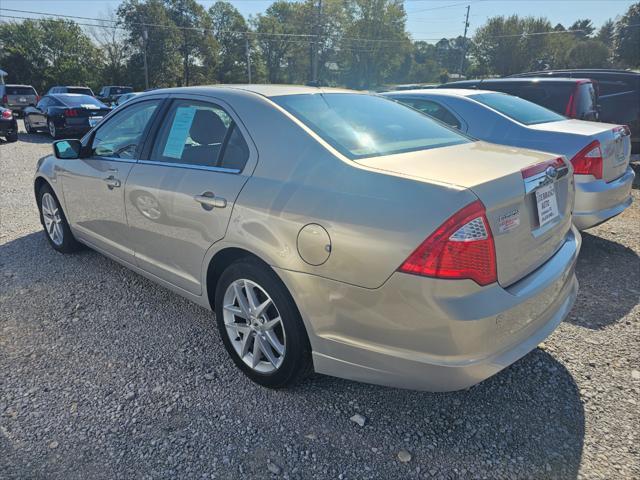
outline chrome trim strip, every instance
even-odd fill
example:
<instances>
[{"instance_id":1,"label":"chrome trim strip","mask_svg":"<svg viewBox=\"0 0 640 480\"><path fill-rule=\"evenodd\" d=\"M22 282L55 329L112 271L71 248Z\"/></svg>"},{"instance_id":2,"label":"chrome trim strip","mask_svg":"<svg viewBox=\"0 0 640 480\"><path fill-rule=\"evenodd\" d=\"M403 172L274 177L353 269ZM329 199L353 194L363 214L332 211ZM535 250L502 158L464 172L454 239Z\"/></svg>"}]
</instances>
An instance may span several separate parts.
<instances>
[{"instance_id":1,"label":"chrome trim strip","mask_svg":"<svg viewBox=\"0 0 640 480\"><path fill-rule=\"evenodd\" d=\"M177 168L181 168L197 170L210 171L214 172L227 173L237 174L241 172L241 169L236 169L220 167L210 166L204 166L188 164L178 163L164 162L148 160L139 160L138 163L143 164L161 166Z\"/></svg>"},{"instance_id":2,"label":"chrome trim strip","mask_svg":"<svg viewBox=\"0 0 640 480\"><path fill-rule=\"evenodd\" d=\"M113 157L102 156L92 155L94 156L87 157L86 160L95 160L112 161L124 163L137 163L137 159L128 159Z\"/></svg>"},{"instance_id":3,"label":"chrome trim strip","mask_svg":"<svg viewBox=\"0 0 640 480\"><path fill-rule=\"evenodd\" d=\"M528 194L533 191L537 189L554 181L548 177L544 171L532 176L525 179L525 193ZM555 179L556 181L567 175L569 171L568 167L565 166L557 169L558 174Z\"/></svg>"}]
</instances>

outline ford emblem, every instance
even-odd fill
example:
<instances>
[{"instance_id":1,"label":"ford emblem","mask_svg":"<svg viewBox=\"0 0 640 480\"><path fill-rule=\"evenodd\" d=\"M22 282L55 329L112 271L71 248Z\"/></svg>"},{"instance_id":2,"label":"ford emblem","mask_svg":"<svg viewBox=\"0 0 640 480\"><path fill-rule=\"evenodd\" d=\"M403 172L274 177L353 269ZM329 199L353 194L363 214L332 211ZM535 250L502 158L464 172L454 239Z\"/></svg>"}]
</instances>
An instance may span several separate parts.
<instances>
[{"instance_id":1,"label":"ford emblem","mask_svg":"<svg viewBox=\"0 0 640 480\"><path fill-rule=\"evenodd\" d=\"M546 177L550 179L550 180L554 180L558 175L558 171L555 167L551 166L549 166L545 171Z\"/></svg>"}]
</instances>

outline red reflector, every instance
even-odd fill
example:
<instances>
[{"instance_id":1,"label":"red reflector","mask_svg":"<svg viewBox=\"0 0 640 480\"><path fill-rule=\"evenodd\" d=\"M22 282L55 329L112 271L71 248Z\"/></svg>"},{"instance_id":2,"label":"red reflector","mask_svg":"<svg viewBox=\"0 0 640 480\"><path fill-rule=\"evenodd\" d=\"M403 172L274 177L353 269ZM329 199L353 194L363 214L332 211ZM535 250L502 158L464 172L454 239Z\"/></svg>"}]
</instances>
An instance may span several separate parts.
<instances>
[{"instance_id":1,"label":"red reflector","mask_svg":"<svg viewBox=\"0 0 640 480\"><path fill-rule=\"evenodd\" d=\"M550 166L557 168L564 167L564 163L563 158L559 157L555 159L547 161L532 165L521 170L522 177L525 179L533 176L543 172Z\"/></svg>"},{"instance_id":2,"label":"red reflector","mask_svg":"<svg viewBox=\"0 0 640 480\"><path fill-rule=\"evenodd\" d=\"M10 110L3 110L2 113L2 118L5 119L11 119L12 117L12 111Z\"/></svg>"},{"instance_id":3,"label":"red reflector","mask_svg":"<svg viewBox=\"0 0 640 480\"><path fill-rule=\"evenodd\" d=\"M448 219L419 246L405 261L399 268L401 272L425 276L449 279L470 279L483 286L497 281L497 275L495 247L490 227L485 214L485 208L481 201L477 200L463 208Z\"/></svg>"},{"instance_id":4,"label":"red reflector","mask_svg":"<svg viewBox=\"0 0 640 480\"><path fill-rule=\"evenodd\" d=\"M574 174L583 175L592 175L597 179L603 179L603 161L600 143L598 140L594 140L574 156L571 160L571 162L574 168Z\"/></svg>"}]
</instances>

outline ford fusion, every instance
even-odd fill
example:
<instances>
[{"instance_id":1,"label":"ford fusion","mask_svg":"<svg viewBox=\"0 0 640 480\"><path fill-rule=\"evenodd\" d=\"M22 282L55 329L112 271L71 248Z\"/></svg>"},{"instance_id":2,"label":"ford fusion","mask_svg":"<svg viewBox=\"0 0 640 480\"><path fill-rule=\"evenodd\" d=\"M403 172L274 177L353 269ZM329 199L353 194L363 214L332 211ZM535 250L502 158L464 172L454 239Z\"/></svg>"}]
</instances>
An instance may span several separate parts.
<instances>
[{"instance_id":1,"label":"ford fusion","mask_svg":"<svg viewBox=\"0 0 640 480\"><path fill-rule=\"evenodd\" d=\"M635 175L630 165L631 143L630 129L626 126L569 119L543 107L518 97L496 92L460 89L439 89L427 91L393 92L387 95L435 117L480 139L496 143L559 153L567 157L573 165L576 184L575 207L573 214L574 224L581 230L593 227L621 213L632 203L631 189Z\"/></svg>"},{"instance_id":2,"label":"ford fusion","mask_svg":"<svg viewBox=\"0 0 640 480\"><path fill-rule=\"evenodd\" d=\"M256 383L274 388L292 385L314 371L349 379L406 388L440 391L465 388L491 376L535 348L567 316L578 293L574 268L581 240L571 221L574 187L571 165L562 157L473 140L412 109L385 98L356 92L289 86L188 87L153 91L135 97L113 112L81 140L55 141L54 154L39 161L34 187L46 236L53 249L68 254L85 244L214 312L221 339L237 367Z\"/></svg>"}]
</instances>

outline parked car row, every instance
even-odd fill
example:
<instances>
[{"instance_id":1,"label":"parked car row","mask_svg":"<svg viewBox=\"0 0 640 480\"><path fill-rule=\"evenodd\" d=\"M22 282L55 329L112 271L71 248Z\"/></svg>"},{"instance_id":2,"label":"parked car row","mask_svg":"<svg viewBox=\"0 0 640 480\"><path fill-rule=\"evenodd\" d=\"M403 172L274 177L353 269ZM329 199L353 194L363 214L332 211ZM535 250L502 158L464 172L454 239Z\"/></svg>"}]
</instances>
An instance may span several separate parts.
<instances>
[{"instance_id":1,"label":"parked car row","mask_svg":"<svg viewBox=\"0 0 640 480\"><path fill-rule=\"evenodd\" d=\"M476 138L494 143L551 152L562 155L572 163L576 182L575 208L573 212L574 224L580 229L590 228L622 212L631 202L630 194L634 173L629 164L631 146L629 130L626 126L570 119L541 106L518 97L493 91L474 89L439 89L387 92L384 95L406 104Z\"/></svg>"},{"instance_id":2,"label":"parked car row","mask_svg":"<svg viewBox=\"0 0 640 480\"><path fill-rule=\"evenodd\" d=\"M431 390L452 390L468 387L496 373L537 346L567 316L578 294L574 269L582 240L572 218L576 181L573 169L600 164L603 183L616 182L627 173L629 138L627 130L567 119L523 100L496 93L460 90L454 95L442 90L432 103L453 99L470 108L453 108L447 124L423 113L439 110L400 104L421 100L412 90L397 99L348 90L272 85L181 88L151 91L134 97L110 113L82 139L54 141L54 154L39 161L34 184L41 220L50 246L66 254L87 245L214 312L222 341L237 367L258 384L276 388L296 383L313 371L350 379L393 386ZM518 136L531 149L474 139L475 123L489 131L493 129Z\"/></svg>"}]
</instances>

